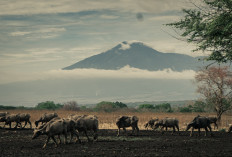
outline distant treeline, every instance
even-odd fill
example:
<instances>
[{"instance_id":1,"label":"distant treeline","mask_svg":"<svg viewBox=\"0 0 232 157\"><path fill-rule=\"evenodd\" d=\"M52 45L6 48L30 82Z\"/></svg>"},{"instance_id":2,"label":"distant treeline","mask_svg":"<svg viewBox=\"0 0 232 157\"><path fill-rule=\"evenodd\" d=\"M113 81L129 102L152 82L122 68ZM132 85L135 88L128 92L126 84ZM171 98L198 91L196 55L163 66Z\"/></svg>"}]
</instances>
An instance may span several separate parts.
<instances>
[{"instance_id":1,"label":"distant treeline","mask_svg":"<svg viewBox=\"0 0 232 157\"><path fill-rule=\"evenodd\" d=\"M76 101L70 101L62 104L60 103L55 103L52 101L45 101L47 102L42 102L38 103L35 107L27 107L21 106L17 107L13 106L8 106L0 105L0 110L5 110L26 109L47 110L57 110L59 109L77 111L94 111L99 112L97 111L112 112L121 110L139 112L144 112L148 111L153 112L206 112L213 111L209 108L208 108L207 104L202 101L194 101L189 104L179 106L177 105L173 106L169 103L153 104L142 104L138 105L135 107L128 107L128 105L124 103L116 101L116 102L103 101L95 105L91 106L82 106L78 105Z\"/></svg>"}]
</instances>

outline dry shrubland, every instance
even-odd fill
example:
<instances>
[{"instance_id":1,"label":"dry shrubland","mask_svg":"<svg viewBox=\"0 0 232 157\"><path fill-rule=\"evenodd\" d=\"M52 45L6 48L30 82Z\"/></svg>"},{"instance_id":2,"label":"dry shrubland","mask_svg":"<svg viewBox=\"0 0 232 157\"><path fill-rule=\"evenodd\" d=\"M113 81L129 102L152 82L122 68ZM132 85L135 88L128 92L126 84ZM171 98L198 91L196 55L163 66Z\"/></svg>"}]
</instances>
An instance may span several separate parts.
<instances>
[{"instance_id":1,"label":"dry shrubland","mask_svg":"<svg viewBox=\"0 0 232 157\"><path fill-rule=\"evenodd\" d=\"M116 129L116 125L115 124L116 118L120 116L121 115L129 115L127 116L136 115L139 119L139 128L141 129L145 129L144 124L149 120L156 117L160 119L162 118L169 117L174 117L178 119L180 123L180 129L183 130L186 128L186 124L190 122L193 118L199 114L199 115L206 116L215 116L215 114L211 113L164 113L144 112L125 112L127 111L121 112L110 112L112 113L104 112L97 112L77 111L57 110L56 111L46 110L3 110L0 112L4 112L6 111L10 113L10 114L25 113L29 113L31 116L31 121L33 124L33 128L34 126L34 122L39 119L42 114L55 112L57 113L59 117L63 118L68 117L68 115L74 114L83 115L95 115L98 117L99 121L99 128L102 129ZM219 128L228 128L230 123L231 125L232 123L232 115L231 113L229 114L225 114L222 116L221 125ZM1 125L3 125L3 123L0 124Z\"/></svg>"}]
</instances>

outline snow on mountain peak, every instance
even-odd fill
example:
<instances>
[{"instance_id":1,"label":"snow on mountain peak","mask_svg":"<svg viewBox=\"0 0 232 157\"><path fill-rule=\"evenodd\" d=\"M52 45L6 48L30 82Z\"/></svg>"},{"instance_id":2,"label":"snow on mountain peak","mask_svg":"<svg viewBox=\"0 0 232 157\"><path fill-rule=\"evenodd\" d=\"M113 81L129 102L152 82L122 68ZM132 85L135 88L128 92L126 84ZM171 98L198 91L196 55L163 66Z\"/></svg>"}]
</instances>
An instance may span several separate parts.
<instances>
[{"instance_id":1,"label":"snow on mountain peak","mask_svg":"<svg viewBox=\"0 0 232 157\"><path fill-rule=\"evenodd\" d=\"M119 49L121 50L125 50L130 49L132 44L137 43L138 44L142 44L142 42L134 40L130 41L124 41L120 43L121 47Z\"/></svg>"}]
</instances>

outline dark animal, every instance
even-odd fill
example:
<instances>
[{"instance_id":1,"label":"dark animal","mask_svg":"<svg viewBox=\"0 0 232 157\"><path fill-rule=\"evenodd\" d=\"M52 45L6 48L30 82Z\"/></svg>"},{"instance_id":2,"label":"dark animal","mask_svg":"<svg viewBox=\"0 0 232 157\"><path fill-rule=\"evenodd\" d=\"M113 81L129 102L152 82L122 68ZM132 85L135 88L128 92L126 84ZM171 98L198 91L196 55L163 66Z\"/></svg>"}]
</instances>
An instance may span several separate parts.
<instances>
[{"instance_id":1,"label":"dark animal","mask_svg":"<svg viewBox=\"0 0 232 157\"><path fill-rule=\"evenodd\" d=\"M17 128L19 124L21 129L22 127L20 120L20 116L17 114L10 114L12 115L8 115L5 117L1 117L0 121L2 122L6 122L5 123L3 127L4 129L5 127L5 125L9 125L10 129L11 127L12 122L13 122L17 123L16 124L14 128Z\"/></svg>"},{"instance_id":2,"label":"dark animal","mask_svg":"<svg viewBox=\"0 0 232 157\"><path fill-rule=\"evenodd\" d=\"M73 124L69 124L69 122L67 120L63 119L56 119L58 120L53 120L45 124L43 125L45 126L40 126L40 128L35 128L34 133L32 139L35 139L41 135L47 135L47 139L43 147L44 148L46 147L48 142L49 142L50 138L52 138L57 148L58 144L56 141L54 136L56 135L61 136L59 135L63 135L65 136L64 143L65 145L67 141L67 134L69 131L76 135L78 138L79 139L78 133L75 130L75 122L73 121L70 122ZM73 128L68 128L71 127ZM79 141L80 143L80 140Z\"/></svg>"},{"instance_id":3,"label":"dark animal","mask_svg":"<svg viewBox=\"0 0 232 157\"><path fill-rule=\"evenodd\" d=\"M134 133L135 128L136 130L136 134L138 134L139 130L138 125L138 121L139 121L138 117L134 116L128 117L130 116L122 116L120 117L116 120L116 124L118 128L118 132L117 136L121 135L120 134L120 128L123 128L124 132L126 132L126 127L132 127L132 133Z\"/></svg>"},{"instance_id":4,"label":"dark animal","mask_svg":"<svg viewBox=\"0 0 232 157\"><path fill-rule=\"evenodd\" d=\"M153 129L154 126L156 121L158 121L158 118L153 118L155 119L150 119L144 126L146 129L151 128Z\"/></svg>"},{"instance_id":5,"label":"dark animal","mask_svg":"<svg viewBox=\"0 0 232 157\"><path fill-rule=\"evenodd\" d=\"M175 129L176 127L179 133L179 121L175 118L165 118L163 119L162 119L155 123L155 125L154 130L158 128L159 127L161 127L162 134L164 133L163 130L164 126L166 129L167 132L167 128L173 128L173 130L172 135L175 131Z\"/></svg>"},{"instance_id":6,"label":"dark animal","mask_svg":"<svg viewBox=\"0 0 232 157\"><path fill-rule=\"evenodd\" d=\"M76 116L74 119L75 123L76 123L75 127L78 131L79 132L84 132L89 142L90 140L87 134L87 131L92 131L94 132L94 136L93 139L96 140L97 140L98 136L98 132L97 134L99 127L98 120L97 116L93 115L85 115L81 116Z\"/></svg>"},{"instance_id":7,"label":"dark animal","mask_svg":"<svg viewBox=\"0 0 232 157\"><path fill-rule=\"evenodd\" d=\"M188 124L186 130L187 132L191 127L192 129L190 135L191 136L192 136L194 129L198 129L198 136L200 136L200 129L203 128L205 129L205 136L207 136L208 129L207 129L208 127L211 133L211 137L213 135L211 129L212 131L210 124L210 120L206 117L205 117L198 116L194 118L193 121Z\"/></svg>"},{"instance_id":8,"label":"dark animal","mask_svg":"<svg viewBox=\"0 0 232 157\"><path fill-rule=\"evenodd\" d=\"M43 123L41 124L49 122L50 120L56 117L58 117L57 113L51 113L49 114L45 113L45 114L41 116L39 120L35 121L35 126L38 127L39 122Z\"/></svg>"},{"instance_id":9,"label":"dark animal","mask_svg":"<svg viewBox=\"0 0 232 157\"><path fill-rule=\"evenodd\" d=\"M26 114L24 113L22 114L18 114L18 115L20 118L20 122L25 122L25 124L23 128L25 128L25 127L27 124L28 122L30 124L30 128L32 128L32 125L30 121L30 116L31 118L30 114Z\"/></svg>"}]
</instances>

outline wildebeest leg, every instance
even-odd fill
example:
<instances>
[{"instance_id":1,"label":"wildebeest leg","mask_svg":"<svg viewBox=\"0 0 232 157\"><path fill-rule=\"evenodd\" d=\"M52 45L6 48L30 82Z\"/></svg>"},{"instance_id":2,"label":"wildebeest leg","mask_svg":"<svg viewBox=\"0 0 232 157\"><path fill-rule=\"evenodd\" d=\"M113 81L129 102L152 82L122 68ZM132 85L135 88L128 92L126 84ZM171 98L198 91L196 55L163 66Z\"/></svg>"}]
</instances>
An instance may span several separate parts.
<instances>
[{"instance_id":1,"label":"wildebeest leg","mask_svg":"<svg viewBox=\"0 0 232 157\"><path fill-rule=\"evenodd\" d=\"M207 127L205 127L205 136L207 136L207 133L208 131Z\"/></svg>"},{"instance_id":2,"label":"wildebeest leg","mask_svg":"<svg viewBox=\"0 0 232 157\"><path fill-rule=\"evenodd\" d=\"M73 129L72 134L75 134L77 138L75 142L77 143L78 140L80 144L81 142L81 140L80 140L78 132L75 130L74 131Z\"/></svg>"},{"instance_id":3,"label":"wildebeest leg","mask_svg":"<svg viewBox=\"0 0 232 157\"><path fill-rule=\"evenodd\" d=\"M58 135L59 143L60 145L62 143L60 135Z\"/></svg>"},{"instance_id":4,"label":"wildebeest leg","mask_svg":"<svg viewBox=\"0 0 232 157\"><path fill-rule=\"evenodd\" d=\"M18 122L16 122L16 124L14 128L14 129L18 127Z\"/></svg>"},{"instance_id":5,"label":"wildebeest leg","mask_svg":"<svg viewBox=\"0 0 232 157\"><path fill-rule=\"evenodd\" d=\"M193 127L190 134L190 137L192 137L194 129Z\"/></svg>"},{"instance_id":6,"label":"wildebeest leg","mask_svg":"<svg viewBox=\"0 0 232 157\"><path fill-rule=\"evenodd\" d=\"M23 128L25 128L26 124L27 126L27 121L25 121L25 124Z\"/></svg>"},{"instance_id":7,"label":"wildebeest leg","mask_svg":"<svg viewBox=\"0 0 232 157\"><path fill-rule=\"evenodd\" d=\"M50 136L48 136L43 147L42 146L43 149L46 148L47 145L50 139Z\"/></svg>"},{"instance_id":8,"label":"wildebeest leg","mask_svg":"<svg viewBox=\"0 0 232 157\"><path fill-rule=\"evenodd\" d=\"M180 132L179 131L179 127L177 123L175 127L177 128L178 132L179 134Z\"/></svg>"},{"instance_id":9,"label":"wildebeest leg","mask_svg":"<svg viewBox=\"0 0 232 157\"><path fill-rule=\"evenodd\" d=\"M54 136L51 136L51 137L55 144L55 147L59 146L58 145L57 141L55 140Z\"/></svg>"},{"instance_id":10,"label":"wildebeest leg","mask_svg":"<svg viewBox=\"0 0 232 157\"><path fill-rule=\"evenodd\" d=\"M94 140L96 141L98 137L98 135L97 130L94 130Z\"/></svg>"},{"instance_id":11,"label":"wildebeest leg","mask_svg":"<svg viewBox=\"0 0 232 157\"><path fill-rule=\"evenodd\" d=\"M174 134L175 130L175 126L173 126L173 129L172 134Z\"/></svg>"},{"instance_id":12,"label":"wildebeest leg","mask_svg":"<svg viewBox=\"0 0 232 157\"><path fill-rule=\"evenodd\" d=\"M67 132L65 132L64 135L65 136L64 140L64 144L68 143L67 142Z\"/></svg>"},{"instance_id":13,"label":"wildebeest leg","mask_svg":"<svg viewBox=\"0 0 232 157\"><path fill-rule=\"evenodd\" d=\"M210 125L208 127L210 131L211 135L212 136L213 136L212 129Z\"/></svg>"},{"instance_id":14,"label":"wildebeest leg","mask_svg":"<svg viewBox=\"0 0 232 157\"><path fill-rule=\"evenodd\" d=\"M139 129L137 125L136 127L136 132L137 136L139 132Z\"/></svg>"},{"instance_id":15,"label":"wildebeest leg","mask_svg":"<svg viewBox=\"0 0 232 157\"><path fill-rule=\"evenodd\" d=\"M85 129L84 132L88 140L89 143L90 141L90 140L87 134L87 131Z\"/></svg>"},{"instance_id":16,"label":"wildebeest leg","mask_svg":"<svg viewBox=\"0 0 232 157\"><path fill-rule=\"evenodd\" d=\"M216 122L214 124L214 129L217 128L218 130L218 126Z\"/></svg>"},{"instance_id":17,"label":"wildebeest leg","mask_svg":"<svg viewBox=\"0 0 232 157\"><path fill-rule=\"evenodd\" d=\"M30 128L32 128L32 125L29 119L28 123L30 124Z\"/></svg>"},{"instance_id":18,"label":"wildebeest leg","mask_svg":"<svg viewBox=\"0 0 232 157\"><path fill-rule=\"evenodd\" d=\"M136 127L132 126L132 135L134 132L135 128Z\"/></svg>"},{"instance_id":19,"label":"wildebeest leg","mask_svg":"<svg viewBox=\"0 0 232 157\"><path fill-rule=\"evenodd\" d=\"M120 134L120 128L118 126L118 135L117 136L121 135Z\"/></svg>"},{"instance_id":20,"label":"wildebeest leg","mask_svg":"<svg viewBox=\"0 0 232 157\"><path fill-rule=\"evenodd\" d=\"M198 136L200 136L200 128L198 128Z\"/></svg>"},{"instance_id":21,"label":"wildebeest leg","mask_svg":"<svg viewBox=\"0 0 232 157\"><path fill-rule=\"evenodd\" d=\"M161 133L164 134L163 128L165 127L163 125L161 128ZM167 128L167 127L166 126L166 128Z\"/></svg>"}]
</instances>

